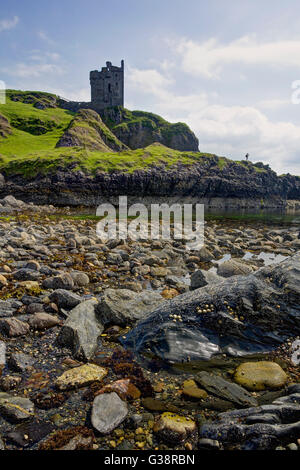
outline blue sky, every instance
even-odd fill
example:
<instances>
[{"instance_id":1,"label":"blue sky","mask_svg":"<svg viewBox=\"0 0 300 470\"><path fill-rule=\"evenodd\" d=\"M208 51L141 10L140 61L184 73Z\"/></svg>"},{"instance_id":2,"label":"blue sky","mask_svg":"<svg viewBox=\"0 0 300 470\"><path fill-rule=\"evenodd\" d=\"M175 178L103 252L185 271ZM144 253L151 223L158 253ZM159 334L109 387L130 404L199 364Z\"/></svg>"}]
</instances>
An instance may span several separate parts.
<instances>
[{"instance_id":1,"label":"blue sky","mask_svg":"<svg viewBox=\"0 0 300 470\"><path fill-rule=\"evenodd\" d=\"M0 0L0 77L8 88L51 91L73 100L90 100L89 71L101 68L108 59L117 65L125 59L125 105L130 109L140 109L155 112L170 120L187 122L198 136L201 150L240 159L249 151L251 160L267 162L278 172L300 174L300 104L295 103L300 100L300 3L296 0L279 1L275 0L213 0L209 2L197 0L109 0L51 0L11 0L7 2Z\"/></svg>"}]
</instances>

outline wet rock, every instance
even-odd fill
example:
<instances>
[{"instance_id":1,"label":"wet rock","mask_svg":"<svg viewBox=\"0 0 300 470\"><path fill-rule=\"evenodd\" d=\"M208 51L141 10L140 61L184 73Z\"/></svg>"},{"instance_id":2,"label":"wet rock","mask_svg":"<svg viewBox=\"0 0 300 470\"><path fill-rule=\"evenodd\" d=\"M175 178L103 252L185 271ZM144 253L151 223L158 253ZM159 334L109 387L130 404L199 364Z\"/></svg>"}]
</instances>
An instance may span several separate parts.
<instances>
[{"instance_id":1,"label":"wet rock","mask_svg":"<svg viewBox=\"0 0 300 470\"><path fill-rule=\"evenodd\" d=\"M217 270L217 274L225 278L238 275L245 275L249 274L253 271L252 267L240 261L234 260L235 259L231 259L229 260L224 262L219 265Z\"/></svg>"},{"instance_id":2,"label":"wet rock","mask_svg":"<svg viewBox=\"0 0 300 470\"><path fill-rule=\"evenodd\" d=\"M147 410L154 411L168 411L173 412L175 413L180 411L177 407L166 401L161 400L150 397L143 398L142 403L142 404Z\"/></svg>"},{"instance_id":3,"label":"wet rock","mask_svg":"<svg viewBox=\"0 0 300 470\"><path fill-rule=\"evenodd\" d=\"M215 273L208 271L201 270L197 270L191 275L191 279L190 290L194 290L205 286L209 284L214 284L214 285L222 281L222 278L215 274Z\"/></svg>"},{"instance_id":4,"label":"wet rock","mask_svg":"<svg viewBox=\"0 0 300 470\"><path fill-rule=\"evenodd\" d=\"M69 315L57 338L57 343L63 346L66 346L72 349L74 357L87 360L91 358L95 351L97 346L97 342L98 338L104 329L103 325L101 324L95 311L95 307L98 303L96 300L92 299L81 303L72 310Z\"/></svg>"},{"instance_id":5,"label":"wet rock","mask_svg":"<svg viewBox=\"0 0 300 470\"><path fill-rule=\"evenodd\" d=\"M89 385L93 382L100 382L107 374L107 369L101 367L94 364L86 364L81 366L71 369L65 372L59 377L57 379L55 383L57 388L60 390L68 390L77 388Z\"/></svg>"},{"instance_id":6,"label":"wet rock","mask_svg":"<svg viewBox=\"0 0 300 470\"><path fill-rule=\"evenodd\" d=\"M159 438L166 442L174 445L179 444L184 442L188 439L194 439L197 434L197 428L196 424L192 419L172 413L166 412L161 415L156 421L153 428L154 433L156 433Z\"/></svg>"},{"instance_id":7,"label":"wet rock","mask_svg":"<svg viewBox=\"0 0 300 470\"><path fill-rule=\"evenodd\" d=\"M14 371L19 372L24 372L32 368L36 360L31 356L30 355L21 352L17 353L12 353L9 359L8 364L10 368Z\"/></svg>"},{"instance_id":8,"label":"wet rock","mask_svg":"<svg viewBox=\"0 0 300 470\"><path fill-rule=\"evenodd\" d=\"M201 262L207 262L211 261L214 257L213 254L206 248L204 247L200 249L198 253L198 256Z\"/></svg>"},{"instance_id":9,"label":"wet rock","mask_svg":"<svg viewBox=\"0 0 300 470\"><path fill-rule=\"evenodd\" d=\"M29 447L36 443L40 441L52 432L55 428L53 424L49 422L38 420L34 420L32 421L23 423L15 429L7 434L7 441L11 442L20 447Z\"/></svg>"},{"instance_id":10,"label":"wet rock","mask_svg":"<svg viewBox=\"0 0 300 470\"><path fill-rule=\"evenodd\" d=\"M300 431L300 394L295 394L276 400L270 405L265 405L258 407L253 407L240 410L229 411L218 415L217 420L212 423L208 423L201 425L199 433L201 438L215 439L223 443L225 450L228 445L231 450L233 446L238 449L253 450L271 450L276 448L280 444L290 443L292 439L297 439ZM277 424L270 424L275 422Z\"/></svg>"},{"instance_id":11,"label":"wet rock","mask_svg":"<svg viewBox=\"0 0 300 470\"><path fill-rule=\"evenodd\" d=\"M114 382L110 384L105 385L100 391L100 393L104 393L115 392L118 394L121 399L126 400L126 399L133 400L140 398L141 394L139 390L135 385L131 383L130 379L122 379Z\"/></svg>"},{"instance_id":12,"label":"wet rock","mask_svg":"<svg viewBox=\"0 0 300 470\"><path fill-rule=\"evenodd\" d=\"M185 396L190 398L203 399L207 398L208 394L205 390L199 388L194 380L186 380L183 384L182 394Z\"/></svg>"},{"instance_id":13,"label":"wet rock","mask_svg":"<svg viewBox=\"0 0 300 470\"><path fill-rule=\"evenodd\" d=\"M16 318L10 318L6 319L0 319L0 331L4 334L9 337L16 337L26 335L29 331L29 326L28 324L21 321Z\"/></svg>"},{"instance_id":14,"label":"wet rock","mask_svg":"<svg viewBox=\"0 0 300 470\"><path fill-rule=\"evenodd\" d=\"M74 282L72 278L69 273L65 273L57 276L55 276L51 278L45 279L42 284L42 287L46 289L61 289L72 290L74 287Z\"/></svg>"},{"instance_id":15,"label":"wet rock","mask_svg":"<svg viewBox=\"0 0 300 470\"><path fill-rule=\"evenodd\" d=\"M248 392L238 385L230 382L226 380L221 377L214 374L210 374L204 371L200 371L195 377L196 382L202 387L210 393L222 399L228 400L233 403L237 406L243 407L248 406L256 406L257 402L255 398Z\"/></svg>"},{"instance_id":16,"label":"wet rock","mask_svg":"<svg viewBox=\"0 0 300 470\"><path fill-rule=\"evenodd\" d=\"M80 296L74 293L64 289L57 289L49 295L49 299L56 304L60 308L67 309L71 309L76 307L82 300Z\"/></svg>"},{"instance_id":17,"label":"wet rock","mask_svg":"<svg viewBox=\"0 0 300 470\"><path fill-rule=\"evenodd\" d=\"M265 361L258 362L249 362L243 363L239 365L235 372L234 379L237 383L249 390L256 390L275 389L282 388L285 384L287 380L287 375L277 363Z\"/></svg>"},{"instance_id":18,"label":"wet rock","mask_svg":"<svg viewBox=\"0 0 300 470\"><path fill-rule=\"evenodd\" d=\"M161 304L152 311L149 309L144 318L121 340L124 345L140 355L149 350L159 358L172 363L194 360L208 360L219 353L234 356L240 356L271 351L290 336L300 335L300 324L296 321L300 314L300 255L297 254L280 263L268 266L246 276L235 276L224 280L215 286L211 285L178 296ZM172 322L174 312L182 321Z\"/></svg>"},{"instance_id":19,"label":"wet rock","mask_svg":"<svg viewBox=\"0 0 300 470\"><path fill-rule=\"evenodd\" d=\"M126 417L128 413L128 408L126 402L120 399L118 395L115 392L98 395L95 399L92 408L91 421L93 426L96 430L102 434L108 434L122 423Z\"/></svg>"},{"instance_id":20,"label":"wet rock","mask_svg":"<svg viewBox=\"0 0 300 470\"><path fill-rule=\"evenodd\" d=\"M60 324L62 324L61 323L60 319L52 315L42 312L38 312L33 315L29 320L29 326L35 330L43 330L51 328Z\"/></svg>"},{"instance_id":21,"label":"wet rock","mask_svg":"<svg viewBox=\"0 0 300 470\"><path fill-rule=\"evenodd\" d=\"M103 298L96 307L97 313L102 324L113 324L123 326L131 324L142 318L147 313L154 309L157 305L163 301L161 295L155 292L145 291L138 293L125 289L109 289L111 288L105 290Z\"/></svg>"},{"instance_id":22,"label":"wet rock","mask_svg":"<svg viewBox=\"0 0 300 470\"><path fill-rule=\"evenodd\" d=\"M34 416L34 405L29 399L21 397L16 397L0 391L0 415L8 421L13 423L17 423L26 420Z\"/></svg>"}]
</instances>

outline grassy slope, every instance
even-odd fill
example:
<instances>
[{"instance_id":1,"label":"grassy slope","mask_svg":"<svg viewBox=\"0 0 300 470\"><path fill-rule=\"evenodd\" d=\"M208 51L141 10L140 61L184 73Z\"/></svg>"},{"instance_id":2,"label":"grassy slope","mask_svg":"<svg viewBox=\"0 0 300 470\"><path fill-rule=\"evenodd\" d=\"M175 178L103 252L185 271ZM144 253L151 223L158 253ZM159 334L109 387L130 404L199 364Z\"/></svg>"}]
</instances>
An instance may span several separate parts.
<instances>
[{"instance_id":1,"label":"grassy slope","mask_svg":"<svg viewBox=\"0 0 300 470\"><path fill-rule=\"evenodd\" d=\"M108 152L94 151L77 147L65 148L54 148L73 118L74 114L59 108L38 109L29 103L11 101L8 93L6 105L0 105L0 113L7 117L11 124L17 121L18 129L14 127L12 134L5 138L0 138L0 170L7 174L22 174L26 176L34 176L39 173L55 172L59 168L80 169L87 172L94 173L98 170L107 172L116 171L125 171L132 172L136 170L160 165L167 167L180 163L189 165L197 162L202 163L214 155L197 152L189 152L177 151L158 144L153 144L143 149L127 150L120 152ZM157 119L161 124L165 122L161 117L148 113L137 111L132 112L124 110L130 120L148 119L151 115L152 122ZM27 124L36 121L43 125L46 131L41 135L34 135L19 128L25 125L28 130ZM220 156L217 164L221 170L227 165L230 160ZM266 171L255 167L255 171ZM27 94L31 92L17 92ZM48 131L49 127L53 129Z\"/></svg>"}]
</instances>

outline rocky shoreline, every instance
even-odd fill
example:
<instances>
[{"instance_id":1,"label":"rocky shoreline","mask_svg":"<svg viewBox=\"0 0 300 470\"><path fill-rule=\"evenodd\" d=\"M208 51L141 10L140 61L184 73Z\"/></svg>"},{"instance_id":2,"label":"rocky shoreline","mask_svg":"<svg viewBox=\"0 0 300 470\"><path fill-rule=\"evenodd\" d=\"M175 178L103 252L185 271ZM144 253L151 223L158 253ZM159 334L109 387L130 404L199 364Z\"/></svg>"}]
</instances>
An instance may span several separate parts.
<instances>
[{"instance_id":1,"label":"rocky shoreline","mask_svg":"<svg viewBox=\"0 0 300 470\"><path fill-rule=\"evenodd\" d=\"M52 207L29 206L11 197L0 202L0 246L0 449L20 449L163 450L170 449L189 450L282 449L295 450L300 448L300 376L299 372L300 330L299 292L300 271L298 227L272 224L208 221L205 227L205 247L195 252L188 251L181 241L111 241L104 243L97 237L94 220L73 219Z\"/></svg>"},{"instance_id":2,"label":"rocky shoreline","mask_svg":"<svg viewBox=\"0 0 300 470\"><path fill-rule=\"evenodd\" d=\"M59 206L81 206L94 207L103 202L110 202L117 203L120 194L127 195L129 203L140 202L146 203L161 202L198 202L214 208L300 208L300 177L288 175L279 176L268 167L261 164L240 164L236 162L230 161L222 169L218 165L218 157L203 158L202 164L187 165L179 164L167 168L163 166L126 172L119 171L107 172L96 171L93 175L70 168L68 170L61 168L54 173L40 174L34 177L25 177L20 174L6 174L0 175L0 199L10 194L28 203L47 205L51 204Z\"/></svg>"}]
</instances>

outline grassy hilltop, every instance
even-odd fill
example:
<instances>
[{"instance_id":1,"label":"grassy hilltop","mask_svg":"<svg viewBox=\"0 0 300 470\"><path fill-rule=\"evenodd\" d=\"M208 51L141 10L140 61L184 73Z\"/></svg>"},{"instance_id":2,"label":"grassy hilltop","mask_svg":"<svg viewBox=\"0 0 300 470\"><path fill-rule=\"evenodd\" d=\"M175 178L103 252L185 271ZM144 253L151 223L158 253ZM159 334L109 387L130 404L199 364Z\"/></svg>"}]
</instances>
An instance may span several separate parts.
<instances>
[{"instance_id":1,"label":"grassy hilltop","mask_svg":"<svg viewBox=\"0 0 300 470\"><path fill-rule=\"evenodd\" d=\"M84 171L93 174L97 171L109 172L114 171L132 172L136 170L156 166L170 167L177 164L190 165L196 162L206 164L210 162L221 170L231 161L226 158L196 151L177 150L152 141L156 137L164 142L178 144L177 136L185 138L183 145L187 145L187 140L192 133L186 125L181 123L171 124L155 114L138 111L131 111L121 108L108 110L102 118L92 110L81 110L76 114L59 107L59 99L55 95L41 92L27 92L8 90L6 104L0 106L0 170L6 174L21 174L32 177L40 173L54 172L59 168ZM256 172L263 172L265 168L253 166ZM142 148L137 145L142 142L147 143Z\"/></svg>"}]
</instances>

